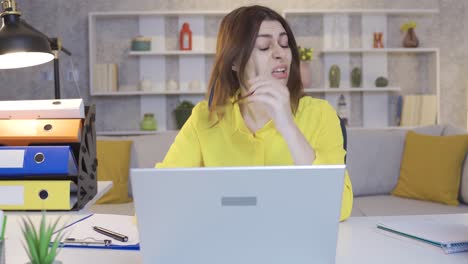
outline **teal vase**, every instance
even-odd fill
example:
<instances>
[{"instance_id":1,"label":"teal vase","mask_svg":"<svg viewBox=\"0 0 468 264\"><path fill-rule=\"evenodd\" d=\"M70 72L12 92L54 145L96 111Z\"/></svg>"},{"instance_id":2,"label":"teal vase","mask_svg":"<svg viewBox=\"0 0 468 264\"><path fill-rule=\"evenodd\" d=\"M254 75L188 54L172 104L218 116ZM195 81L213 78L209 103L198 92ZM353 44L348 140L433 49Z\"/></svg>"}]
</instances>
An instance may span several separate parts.
<instances>
[{"instance_id":1,"label":"teal vase","mask_svg":"<svg viewBox=\"0 0 468 264\"><path fill-rule=\"evenodd\" d=\"M340 84L340 80L341 76L340 69L338 65L333 65L330 67L329 74L329 80L330 88L339 88Z\"/></svg>"}]
</instances>

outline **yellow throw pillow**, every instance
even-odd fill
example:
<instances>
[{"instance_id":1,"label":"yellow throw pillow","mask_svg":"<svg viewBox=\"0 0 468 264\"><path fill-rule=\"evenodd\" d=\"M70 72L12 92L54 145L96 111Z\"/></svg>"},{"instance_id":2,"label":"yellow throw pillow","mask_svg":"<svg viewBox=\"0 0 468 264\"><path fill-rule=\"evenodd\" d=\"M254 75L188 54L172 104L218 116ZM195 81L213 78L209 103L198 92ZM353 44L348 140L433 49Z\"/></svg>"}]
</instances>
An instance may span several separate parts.
<instances>
[{"instance_id":1,"label":"yellow throw pillow","mask_svg":"<svg viewBox=\"0 0 468 264\"><path fill-rule=\"evenodd\" d=\"M468 135L444 136L433 136L418 134L410 130L407 134L398 183L391 193L394 195L403 197L436 202L455 206L459 204L458 200L461 171L463 163L468 147Z\"/></svg>"},{"instance_id":2,"label":"yellow throw pillow","mask_svg":"<svg viewBox=\"0 0 468 264\"><path fill-rule=\"evenodd\" d=\"M105 194L102 198L97 201L97 204L110 203L125 203L133 200L128 196L128 184L130 160L132 141L118 140L97 140L98 178L99 181L113 181L113 186L108 193Z\"/></svg>"}]
</instances>

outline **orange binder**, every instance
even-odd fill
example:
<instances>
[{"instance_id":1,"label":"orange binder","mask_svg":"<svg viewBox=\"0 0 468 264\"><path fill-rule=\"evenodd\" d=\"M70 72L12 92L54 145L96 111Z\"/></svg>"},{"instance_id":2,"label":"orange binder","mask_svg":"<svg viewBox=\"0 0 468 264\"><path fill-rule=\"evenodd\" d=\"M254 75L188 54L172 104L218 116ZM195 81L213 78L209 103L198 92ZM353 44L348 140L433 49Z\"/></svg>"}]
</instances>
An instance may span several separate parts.
<instances>
[{"instance_id":1,"label":"orange binder","mask_svg":"<svg viewBox=\"0 0 468 264\"><path fill-rule=\"evenodd\" d=\"M0 144L10 146L25 146L37 143L62 143L81 142L82 125L82 119L4 119L0 121Z\"/></svg>"}]
</instances>

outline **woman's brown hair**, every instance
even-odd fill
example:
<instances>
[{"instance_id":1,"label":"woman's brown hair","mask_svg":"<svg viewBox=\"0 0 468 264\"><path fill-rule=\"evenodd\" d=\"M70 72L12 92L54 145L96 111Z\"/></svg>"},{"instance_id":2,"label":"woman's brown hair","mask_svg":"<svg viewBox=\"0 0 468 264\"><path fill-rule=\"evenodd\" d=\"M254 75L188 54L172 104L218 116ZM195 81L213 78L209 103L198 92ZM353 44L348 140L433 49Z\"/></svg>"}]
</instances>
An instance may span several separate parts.
<instances>
[{"instance_id":1,"label":"woman's brown hair","mask_svg":"<svg viewBox=\"0 0 468 264\"><path fill-rule=\"evenodd\" d=\"M229 102L229 98L233 97L241 84L246 87L245 82L244 70L248 60L254 47L261 23L265 20L280 22L287 34L288 38L288 44L291 50L292 56L289 77L287 85L290 95L291 109L294 114L299 104L299 100L303 94L303 88L300 76L299 65L299 56L296 42L291 29L285 19L272 9L263 6L253 5L255 6L241 7L231 12L223 18L218 34L216 54L207 92L210 114L214 113L225 104ZM239 70L233 71L232 67L235 63Z\"/></svg>"}]
</instances>

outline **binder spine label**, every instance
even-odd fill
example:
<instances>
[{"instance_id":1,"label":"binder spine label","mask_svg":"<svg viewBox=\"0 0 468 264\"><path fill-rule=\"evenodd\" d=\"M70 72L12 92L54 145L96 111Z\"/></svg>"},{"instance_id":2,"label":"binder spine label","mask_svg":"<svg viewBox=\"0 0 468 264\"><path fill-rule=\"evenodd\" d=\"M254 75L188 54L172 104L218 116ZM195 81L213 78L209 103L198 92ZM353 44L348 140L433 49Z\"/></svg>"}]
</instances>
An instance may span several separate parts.
<instances>
[{"instance_id":1,"label":"binder spine label","mask_svg":"<svg viewBox=\"0 0 468 264\"><path fill-rule=\"evenodd\" d=\"M0 205L24 205L24 187L22 186L0 186Z\"/></svg>"},{"instance_id":2,"label":"binder spine label","mask_svg":"<svg viewBox=\"0 0 468 264\"><path fill-rule=\"evenodd\" d=\"M16 150L10 149L8 150L0 150L0 168L23 168L23 166L25 150Z\"/></svg>"}]
</instances>

